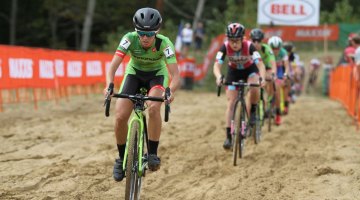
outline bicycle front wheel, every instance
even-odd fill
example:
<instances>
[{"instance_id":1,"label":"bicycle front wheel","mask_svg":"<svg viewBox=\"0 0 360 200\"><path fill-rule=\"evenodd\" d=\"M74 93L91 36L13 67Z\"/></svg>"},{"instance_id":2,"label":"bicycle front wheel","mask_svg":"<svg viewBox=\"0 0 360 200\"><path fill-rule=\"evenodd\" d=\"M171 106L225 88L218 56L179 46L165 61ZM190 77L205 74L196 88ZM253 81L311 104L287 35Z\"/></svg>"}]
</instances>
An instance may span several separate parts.
<instances>
[{"instance_id":1,"label":"bicycle front wheel","mask_svg":"<svg viewBox=\"0 0 360 200\"><path fill-rule=\"evenodd\" d=\"M247 128L248 122L246 107L244 106L240 106L240 111L239 126L239 130L237 134L239 139L238 138L239 148L239 157L242 158L243 158L244 153L245 149L245 140L247 136L248 126Z\"/></svg>"},{"instance_id":2,"label":"bicycle front wheel","mask_svg":"<svg viewBox=\"0 0 360 200\"><path fill-rule=\"evenodd\" d=\"M126 181L125 194L125 198L126 200L130 200L139 199L140 196L141 178L138 173L139 169L138 160L139 153L138 150L138 144L139 128L140 126L138 121L134 121L131 127L130 138L129 137L130 140L128 144L128 156L126 166Z\"/></svg>"},{"instance_id":3,"label":"bicycle front wheel","mask_svg":"<svg viewBox=\"0 0 360 200\"><path fill-rule=\"evenodd\" d=\"M238 109L238 105L239 101L237 101L234 106L232 122L231 127L232 132L231 133L232 137L232 141L233 159L233 165L236 166L237 164L237 154L239 146L239 141L240 121L240 109Z\"/></svg>"}]
</instances>

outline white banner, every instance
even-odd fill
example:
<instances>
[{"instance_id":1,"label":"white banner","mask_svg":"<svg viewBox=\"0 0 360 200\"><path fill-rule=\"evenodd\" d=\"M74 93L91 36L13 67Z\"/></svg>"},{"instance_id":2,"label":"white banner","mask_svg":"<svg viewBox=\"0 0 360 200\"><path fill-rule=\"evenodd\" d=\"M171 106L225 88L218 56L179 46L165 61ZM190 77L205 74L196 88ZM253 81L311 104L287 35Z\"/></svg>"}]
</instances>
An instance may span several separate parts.
<instances>
[{"instance_id":1,"label":"white banner","mask_svg":"<svg viewBox=\"0 0 360 200\"><path fill-rule=\"evenodd\" d=\"M76 78L78 78L82 76L82 62L80 61L68 61L67 64L67 77Z\"/></svg>"},{"instance_id":2,"label":"white banner","mask_svg":"<svg viewBox=\"0 0 360 200\"><path fill-rule=\"evenodd\" d=\"M41 60L40 58L39 63L39 76L40 78L49 79L53 79L55 77L54 68L54 64L52 60Z\"/></svg>"},{"instance_id":3,"label":"white banner","mask_svg":"<svg viewBox=\"0 0 360 200\"><path fill-rule=\"evenodd\" d=\"M319 26L320 4L320 0L258 0L258 13L257 22L258 24L269 25L271 24L276 25L302 26Z\"/></svg>"},{"instance_id":4,"label":"white banner","mask_svg":"<svg viewBox=\"0 0 360 200\"><path fill-rule=\"evenodd\" d=\"M9 58L9 62L10 74L9 73L10 78L29 79L33 78L33 61L32 59L22 58Z\"/></svg>"}]
</instances>

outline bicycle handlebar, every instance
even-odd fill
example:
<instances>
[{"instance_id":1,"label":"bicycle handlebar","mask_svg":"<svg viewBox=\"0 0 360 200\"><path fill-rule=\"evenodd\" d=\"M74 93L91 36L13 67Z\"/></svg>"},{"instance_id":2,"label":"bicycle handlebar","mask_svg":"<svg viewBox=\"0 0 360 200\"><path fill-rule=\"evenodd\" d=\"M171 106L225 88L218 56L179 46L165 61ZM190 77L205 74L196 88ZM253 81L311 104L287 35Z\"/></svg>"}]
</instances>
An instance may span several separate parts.
<instances>
[{"instance_id":1,"label":"bicycle handlebar","mask_svg":"<svg viewBox=\"0 0 360 200\"><path fill-rule=\"evenodd\" d=\"M253 87L260 87L260 84L259 83L255 83L239 82L226 82L224 83L223 84L223 85L227 85L238 86Z\"/></svg>"},{"instance_id":2,"label":"bicycle handlebar","mask_svg":"<svg viewBox=\"0 0 360 200\"><path fill-rule=\"evenodd\" d=\"M141 95L136 95L120 94L115 94L111 97L120 98L127 98L131 100L137 101L142 100L148 100L153 101L164 102L164 98L158 97L147 96Z\"/></svg>"},{"instance_id":3,"label":"bicycle handlebar","mask_svg":"<svg viewBox=\"0 0 360 200\"><path fill-rule=\"evenodd\" d=\"M167 101L171 95L170 88L166 88L165 91L165 98L159 97L147 96L139 94L134 95L124 94L113 94L112 96L113 87L114 89L114 84L112 83L110 83L108 89L105 99L104 105L105 107L105 116L108 117L109 117L109 112L111 103L111 99L112 97L119 98L125 98L129 99L133 101L145 101L150 100L148 101L166 102L165 105L165 121L166 123L169 119L170 107L170 103L167 102Z\"/></svg>"},{"instance_id":4,"label":"bicycle handlebar","mask_svg":"<svg viewBox=\"0 0 360 200\"><path fill-rule=\"evenodd\" d=\"M261 86L260 83L249 83L241 81L237 82L223 82L222 80L222 85L221 83L218 87L217 94L217 96L220 96L221 90L221 86L224 85L240 86L241 87L259 87ZM221 77L221 80L225 79L224 78L223 74Z\"/></svg>"},{"instance_id":5,"label":"bicycle handlebar","mask_svg":"<svg viewBox=\"0 0 360 200\"><path fill-rule=\"evenodd\" d=\"M166 101L169 100L170 96L171 96L171 92L169 87L168 86L165 90L165 113L164 117L165 115L164 120L166 122L168 122L169 118L170 108L170 102Z\"/></svg>"}]
</instances>

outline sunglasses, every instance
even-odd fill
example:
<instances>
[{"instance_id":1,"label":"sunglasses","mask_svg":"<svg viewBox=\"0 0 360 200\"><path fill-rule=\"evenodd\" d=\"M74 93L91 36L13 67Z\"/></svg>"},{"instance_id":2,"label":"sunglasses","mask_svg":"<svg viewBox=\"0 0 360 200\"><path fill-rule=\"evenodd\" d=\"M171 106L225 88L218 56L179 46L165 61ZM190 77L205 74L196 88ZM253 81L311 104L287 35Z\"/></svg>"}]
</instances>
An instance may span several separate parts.
<instances>
[{"instance_id":1,"label":"sunglasses","mask_svg":"<svg viewBox=\"0 0 360 200\"><path fill-rule=\"evenodd\" d=\"M148 37L153 37L156 33L157 32L149 31L151 32L143 31L137 31L137 34L141 37L147 36Z\"/></svg>"},{"instance_id":2,"label":"sunglasses","mask_svg":"<svg viewBox=\"0 0 360 200\"><path fill-rule=\"evenodd\" d=\"M252 42L255 43L261 43L261 40L259 39L253 39Z\"/></svg>"},{"instance_id":3,"label":"sunglasses","mask_svg":"<svg viewBox=\"0 0 360 200\"><path fill-rule=\"evenodd\" d=\"M233 43L237 43L242 42L242 39L238 39L237 37L237 39L229 38L229 41Z\"/></svg>"}]
</instances>

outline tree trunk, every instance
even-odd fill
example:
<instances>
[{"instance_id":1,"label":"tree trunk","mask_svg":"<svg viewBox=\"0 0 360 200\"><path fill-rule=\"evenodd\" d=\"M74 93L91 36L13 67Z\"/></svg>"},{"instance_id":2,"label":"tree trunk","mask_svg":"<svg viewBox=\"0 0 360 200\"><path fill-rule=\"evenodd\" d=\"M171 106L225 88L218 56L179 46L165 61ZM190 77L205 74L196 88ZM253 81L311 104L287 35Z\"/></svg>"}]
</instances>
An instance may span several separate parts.
<instances>
[{"instance_id":1,"label":"tree trunk","mask_svg":"<svg viewBox=\"0 0 360 200\"><path fill-rule=\"evenodd\" d=\"M51 48L55 49L56 47L57 49L57 23L58 21L57 16L53 13L49 13L50 17L49 15L49 21L51 29L51 45L50 43Z\"/></svg>"},{"instance_id":2,"label":"tree trunk","mask_svg":"<svg viewBox=\"0 0 360 200\"><path fill-rule=\"evenodd\" d=\"M16 25L17 9L17 0L12 0L11 9L10 26L10 45L15 45L16 43Z\"/></svg>"},{"instance_id":3,"label":"tree trunk","mask_svg":"<svg viewBox=\"0 0 360 200\"><path fill-rule=\"evenodd\" d=\"M96 0L88 0L86 16L84 22L82 32L81 51L87 51L87 50L89 46L91 33L92 21L93 15L95 10Z\"/></svg>"},{"instance_id":4,"label":"tree trunk","mask_svg":"<svg viewBox=\"0 0 360 200\"><path fill-rule=\"evenodd\" d=\"M203 11L204 5L206 0L199 0L197 6L195 14L195 17L193 21L193 29L194 31L196 27L198 22L200 19Z\"/></svg>"}]
</instances>

